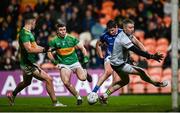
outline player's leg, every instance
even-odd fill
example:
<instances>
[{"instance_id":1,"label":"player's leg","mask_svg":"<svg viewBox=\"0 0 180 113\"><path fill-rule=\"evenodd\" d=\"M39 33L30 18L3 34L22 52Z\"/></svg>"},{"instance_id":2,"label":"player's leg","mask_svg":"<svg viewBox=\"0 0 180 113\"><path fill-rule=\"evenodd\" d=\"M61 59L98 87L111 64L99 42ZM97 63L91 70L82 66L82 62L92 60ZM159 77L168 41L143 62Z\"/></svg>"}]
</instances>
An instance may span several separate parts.
<instances>
[{"instance_id":1,"label":"player's leg","mask_svg":"<svg viewBox=\"0 0 180 113\"><path fill-rule=\"evenodd\" d=\"M84 81L87 79L87 72L80 66L82 65L78 65L77 63L77 65L73 67L74 72L76 73L79 80ZM82 99L80 95L77 100L77 105L83 104L82 103Z\"/></svg>"},{"instance_id":2,"label":"player's leg","mask_svg":"<svg viewBox=\"0 0 180 113\"><path fill-rule=\"evenodd\" d=\"M110 86L109 87L104 94L99 97L100 103L105 104L107 104L107 99L111 94L119 89L124 86L128 84L130 79L129 80L129 76L128 73L125 72L121 70L121 66L112 66L113 69L118 75L121 79L118 80L120 81L116 81Z\"/></svg>"},{"instance_id":3,"label":"player's leg","mask_svg":"<svg viewBox=\"0 0 180 113\"><path fill-rule=\"evenodd\" d=\"M33 73L33 77L37 78L39 80L44 81L46 85L46 89L50 97L53 104L53 106L58 107L58 106L65 107L67 106L65 105L64 105L58 101L55 95L54 87L53 86L53 81L52 83L53 80L45 71L41 69L37 66L35 66L34 69Z\"/></svg>"},{"instance_id":4,"label":"player's leg","mask_svg":"<svg viewBox=\"0 0 180 113\"><path fill-rule=\"evenodd\" d=\"M82 100L81 96L79 94L76 90L74 86L70 83L71 74L72 72L70 68L66 67L62 67L60 70L61 78L63 82L66 87L71 93L71 94L77 98L78 101L78 99ZM77 105L81 105L78 103L77 101Z\"/></svg>"},{"instance_id":5,"label":"player's leg","mask_svg":"<svg viewBox=\"0 0 180 113\"><path fill-rule=\"evenodd\" d=\"M112 73L112 82L111 86L118 81L122 80L121 79L119 75L114 71Z\"/></svg>"},{"instance_id":6,"label":"player's leg","mask_svg":"<svg viewBox=\"0 0 180 113\"><path fill-rule=\"evenodd\" d=\"M97 92L98 91L100 87L107 78L111 75L113 71L110 65L110 62L108 61L107 60L104 64L104 71L102 75L103 76L99 76L101 77L99 78L97 83L92 92Z\"/></svg>"},{"instance_id":7,"label":"player's leg","mask_svg":"<svg viewBox=\"0 0 180 113\"><path fill-rule=\"evenodd\" d=\"M147 72L145 72L142 68L128 64L125 64L122 68L121 70L126 73L131 74L135 74L140 76L142 80L146 81L147 82L152 84L157 87L164 87L168 85L167 82L160 82L152 80L149 76Z\"/></svg>"},{"instance_id":8,"label":"player's leg","mask_svg":"<svg viewBox=\"0 0 180 113\"><path fill-rule=\"evenodd\" d=\"M87 80L88 82L92 82L92 76L88 73L87 68L87 64L81 64L84 70L87 74Z\"/></svg>"},{"instance_id":9,"label":"player's leg","mask_svg":"<svg viewBox=\"0 0 180 113\"><path fill-rule=\"evenodd\" d=\"M132 74L136 74L140 76L143 81L144 79L144 81L152 84L157 87L164 87L168 85L168 83L164 81L164 82L155 81L150 78L148 73L144 70L141 68L136 66L132 66L133 70L132 68Z\"/></svg>"},{"instance_id":10,"label":"player's leg","mask_svg":"<svg viewBox=\"0 0 180 113\"><path fill-rule=\"evenodd\" d=\"M86 78L88 82L92 82L92 76L88 73L87 69L84 68L85 73L87 74Z\"/></svg>"},{"instance_id":11,"label":"player's leg","mask_svg":"<svg viewBox=\"0 0 180 113\"><path fill-rule=\"evenodd\" d=\"M32 76L31 75L27 75L24 71L23 74L23 81L19 83L13 92L8 92L7 95L9 102L9 103L11 106L14 105L14 101L17 94L26 87L30 85L32 80Z\"/></svg>"}]
</instances>

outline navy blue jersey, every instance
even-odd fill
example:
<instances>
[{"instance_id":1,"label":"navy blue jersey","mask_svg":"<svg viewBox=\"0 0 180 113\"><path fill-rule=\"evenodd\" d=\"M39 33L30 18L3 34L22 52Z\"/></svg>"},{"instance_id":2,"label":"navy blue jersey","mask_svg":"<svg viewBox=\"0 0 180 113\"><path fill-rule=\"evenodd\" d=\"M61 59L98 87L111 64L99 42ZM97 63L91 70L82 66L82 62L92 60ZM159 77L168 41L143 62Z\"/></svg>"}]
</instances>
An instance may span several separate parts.
<instances>
[{"instance_id":1,"label":"navy blue jersey","mask_svg":"<svg viewBox=\"0 0 180 113\"><path fill-rule=\"evenodd\" d=\"M106 31L100 36L100 40L101 42L106 44L107 46L106 51L105 58L110 55L111 55L113 49L114 41L116 37L122 30L123 29L118 29L118 33L117 34L113 36L111 35Z\"/></svg>"}]
</instances>

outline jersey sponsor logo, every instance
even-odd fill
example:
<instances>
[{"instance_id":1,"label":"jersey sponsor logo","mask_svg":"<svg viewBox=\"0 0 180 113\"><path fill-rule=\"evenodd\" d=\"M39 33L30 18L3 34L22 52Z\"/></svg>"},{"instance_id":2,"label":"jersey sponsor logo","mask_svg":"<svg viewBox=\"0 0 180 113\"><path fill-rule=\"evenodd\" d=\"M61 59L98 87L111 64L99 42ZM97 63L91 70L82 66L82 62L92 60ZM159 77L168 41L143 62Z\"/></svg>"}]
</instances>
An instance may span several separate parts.
<instances>
[{"instance_id":1,"label":"jersey sponsor logo","mask_svg":"<svg viewBox=\"0 0 180 113\"><path fill-rule=\"evenodd\" d=\"M75 50L75 48L73 47L69 47L71 48L62 48L57 50L57 52L61 55L68 55L74 52Z\"/></svg>"}]
</instances>

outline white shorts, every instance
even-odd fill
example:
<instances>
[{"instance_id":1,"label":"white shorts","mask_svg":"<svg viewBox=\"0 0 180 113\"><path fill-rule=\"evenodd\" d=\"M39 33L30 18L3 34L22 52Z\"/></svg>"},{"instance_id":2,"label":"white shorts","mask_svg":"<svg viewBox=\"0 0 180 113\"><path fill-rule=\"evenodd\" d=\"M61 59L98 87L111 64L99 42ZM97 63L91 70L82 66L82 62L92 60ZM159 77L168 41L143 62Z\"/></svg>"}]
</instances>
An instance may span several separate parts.
<instances>
[{"instance_id":1,"label":"white shorts","mask_svg":"<svg viewBox=\"0 0 180 113\"><path fill-rule=\"evenodd\" d=\"M81 64L78 62L75 63L70 65L63 64L59 64L58 68L60 69L65 68L70 70L75 71L75 69L80 68L82 68Z\"/></svg>"},{"instance_id":2,"label":"white shorts","mask_svg":"<svg viewBox=\"0 0 180 113\"><path fill-rule=\"evenodd\" d=\"M110 63L110 57L112 56L107 56L104 60L104 66L106 63Z\"/></svg>"}]
</instances>

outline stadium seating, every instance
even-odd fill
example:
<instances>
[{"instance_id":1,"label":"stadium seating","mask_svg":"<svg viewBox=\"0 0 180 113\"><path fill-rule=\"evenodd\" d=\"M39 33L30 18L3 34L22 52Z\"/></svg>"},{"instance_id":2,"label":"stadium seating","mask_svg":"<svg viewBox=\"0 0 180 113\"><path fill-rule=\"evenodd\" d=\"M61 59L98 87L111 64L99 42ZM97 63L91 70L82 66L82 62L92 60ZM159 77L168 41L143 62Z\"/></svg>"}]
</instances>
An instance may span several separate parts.
<instances>
[{"instance_id":1,"label":"stadium seating","mask_svg":"<svg viewBox=\"0 0 180 113\"><path fill-rule=\"evenodd\" d=\"M145 32L141 30L135 30L135 33L134 34L139 41L143 43L144 42L144 38Z\"/></svg>"},{"instance_id":2,"label":"stadium seating","mask_svg":"<svg viewBox=\"0 0 180 113\"><path fill-rule=\"evenodd\" d=\"M148 52L153 53L151 54L155 53L156 47L156 40L151 38L147 38L149 39L145 39L143 43L144 43L144 45Z\"/></svg>"},{"instance_id":3,"label":"stadium seating","mask_svg":"<svg viewBox=\"0 0 180 113\"><path fill-rule=\"evenodd\" d=\"M168 46L169 45L169 41L165 38L161 37L163 38L159 38L157 41L157 45L164 45Z\"/></svg>"},{"instance_id":4,"label":"stadium seating","mask_svg":"<svg viewBox=\"0 0 180 113\"><path fill-rule=\"evenodd\" d=\"M9 47L9 46L8 42L4 40L0 40L0 47L3 51L4 50Z\"/></svg>"}]
</instances>

